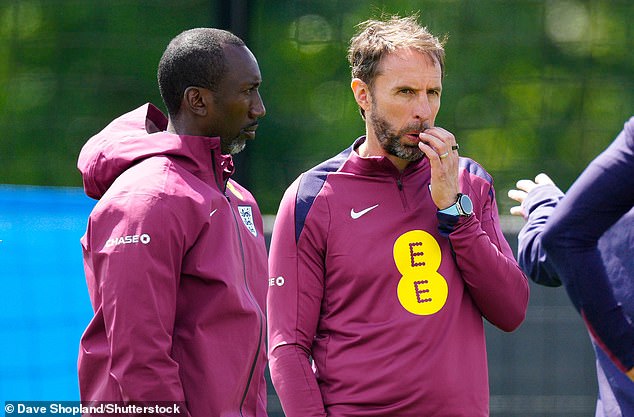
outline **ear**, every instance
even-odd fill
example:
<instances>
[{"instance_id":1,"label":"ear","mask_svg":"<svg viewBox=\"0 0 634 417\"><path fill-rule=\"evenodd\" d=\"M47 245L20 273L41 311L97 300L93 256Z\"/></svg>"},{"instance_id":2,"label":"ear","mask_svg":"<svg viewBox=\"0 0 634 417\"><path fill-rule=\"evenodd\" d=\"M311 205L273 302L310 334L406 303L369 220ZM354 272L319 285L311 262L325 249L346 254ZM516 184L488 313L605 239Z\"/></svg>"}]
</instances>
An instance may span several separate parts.
<instances>
[{"instance_id":1,"label":"ear","mask_svg":"<svg viewBox=\"0 0 634 417\"><path fill-rule=\"evenodd\" d=\"M356 101L359 106L363 111L367 111L369 107L371 102L371 98L369 88L365 82L358 78L354 78L351 82L351 88L353 92Z\"/></svg>"},{"instance_id":2,"label":"ear","mask_svg":"<svg viewBox=\"0 0 634 417\"><path fill-rule=\"evenodd\" d=\"M210 99L207 95L205 91L198 87L189 87L184 91L183 98L182 107L187 108L190 112L200 116L206 116L209 111Z\"/></svg>"}]
</instances>

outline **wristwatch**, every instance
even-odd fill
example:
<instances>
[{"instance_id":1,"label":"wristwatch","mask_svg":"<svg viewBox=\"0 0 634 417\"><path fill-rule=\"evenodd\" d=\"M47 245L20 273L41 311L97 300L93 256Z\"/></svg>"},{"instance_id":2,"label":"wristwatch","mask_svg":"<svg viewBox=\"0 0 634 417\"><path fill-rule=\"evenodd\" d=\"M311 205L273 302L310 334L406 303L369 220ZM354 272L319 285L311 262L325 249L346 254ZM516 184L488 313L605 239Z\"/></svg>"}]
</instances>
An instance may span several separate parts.
<instances>
[{"instance_id":1,"label":"wristwatch","mask_svg":"<svg viewBox=\"0 0 634 417\"><path fill-rule=\"evenodd\" d=\"M470 216L473 212L473 204L470 198L466 194L458 193L456 202L452 205L438 212L454 216L461 216L466 217Z\"/></svg>"}]
</instances>

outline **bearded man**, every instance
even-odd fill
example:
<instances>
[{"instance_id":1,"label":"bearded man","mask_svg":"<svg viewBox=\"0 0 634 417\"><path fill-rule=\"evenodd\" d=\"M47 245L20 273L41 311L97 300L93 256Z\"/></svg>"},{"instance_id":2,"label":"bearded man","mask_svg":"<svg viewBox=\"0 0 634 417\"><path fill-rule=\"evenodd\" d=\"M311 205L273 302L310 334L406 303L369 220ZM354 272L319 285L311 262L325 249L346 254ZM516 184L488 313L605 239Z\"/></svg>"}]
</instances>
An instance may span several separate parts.
<instances>
[{"instance_id":1,"label":"bearded man","mask_svg":"<svg viewBox=\"0 0 634 417\"><path fill-rule=\"evenodd\" d=\"M419 416L484 417L489 415L489 394L483 317L505 332L515 330L525 318L529 294L528 283L502 234L491 176L473 160L459 157L455 136L434 123L440 107L445 53L440 41L417 23L416 17L365 21L352 39L348 57L352 68L351 88L365 122L366 133L338 155L301 175L286 191L276 218L269 259L270 285L267 301L271 376L287 417Z\"/></svg>"}]
</instances>

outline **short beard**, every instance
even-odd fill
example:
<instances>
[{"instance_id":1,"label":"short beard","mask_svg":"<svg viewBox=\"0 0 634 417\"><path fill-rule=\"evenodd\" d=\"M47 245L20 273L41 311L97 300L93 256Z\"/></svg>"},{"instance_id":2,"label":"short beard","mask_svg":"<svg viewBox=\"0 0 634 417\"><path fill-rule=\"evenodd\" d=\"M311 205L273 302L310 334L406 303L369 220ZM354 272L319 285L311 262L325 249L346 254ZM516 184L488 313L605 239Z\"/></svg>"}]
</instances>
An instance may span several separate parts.
<instances>
[{"instance_id":1,"label":"short beard","mask_svg":"<svg viewBox=\"0 0 634 417\"><path fill-rule=\"evenodd\" d=\"M234 155L239 153L246 148L246 140L238 137L226 142L221 139L221 152L226 155Z\"/></svg>"},{"instance_id":2,"label":"short beard","mask_svg":"<svg viewBox=\"0 0 634 417\"><path fill-rule=\"evenodd\" d=\"M410 125L398 131L393 130L388 122L377 112L370 113L369 121L373 129L377 139L382 148L389 154L410 162L416 161L422 158L424 154L418 146L409 146L401 144L401 138L408 133L418 131L422 131L429 127L426 123L419 125Z\"/></svg>"}]
</instances>

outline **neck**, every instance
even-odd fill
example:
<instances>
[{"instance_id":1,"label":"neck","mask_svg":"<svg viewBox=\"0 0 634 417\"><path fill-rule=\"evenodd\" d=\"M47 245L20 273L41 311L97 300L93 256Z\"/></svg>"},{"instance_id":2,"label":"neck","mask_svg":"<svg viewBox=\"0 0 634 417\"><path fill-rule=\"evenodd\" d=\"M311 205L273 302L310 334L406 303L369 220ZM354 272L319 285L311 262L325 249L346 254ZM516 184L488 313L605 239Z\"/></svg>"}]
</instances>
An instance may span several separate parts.
<instances>
[{"instance_id":1,"label":"neck","mask_svg":"<svg viewBox=\"0 0 634 417\"><path fill-rule=\"evenodd\" d=\"M208 136L204 131L196 126L193 122L179 117L171 118L171 116L168 120L168 124L166 130L167 132L179 135L192 136Z\"/></svg>"},{"instance_id":2,"label":"neck","mask_svg":"<svg viewBox=\"0 0 634 417\"><path fill-rule=\"evenodd\" d=\"M166 131L173 134L178 134L177 131L177 129L174 124L171 118L170 119L169 117L167 126Z\"/></svg>"}]
</instances>

